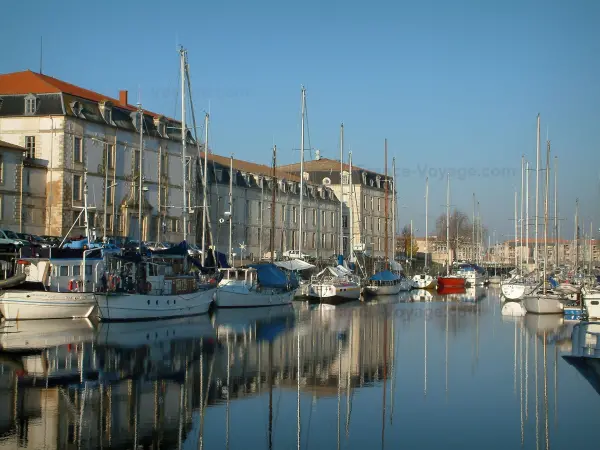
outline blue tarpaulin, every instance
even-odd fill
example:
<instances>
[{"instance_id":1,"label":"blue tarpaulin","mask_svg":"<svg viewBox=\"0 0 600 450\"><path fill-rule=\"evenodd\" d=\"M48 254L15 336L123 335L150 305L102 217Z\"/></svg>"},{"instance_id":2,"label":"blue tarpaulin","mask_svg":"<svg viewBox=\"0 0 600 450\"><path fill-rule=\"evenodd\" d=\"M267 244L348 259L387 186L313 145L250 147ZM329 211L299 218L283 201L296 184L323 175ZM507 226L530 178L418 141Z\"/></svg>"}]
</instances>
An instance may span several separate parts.
<instances>
[{"instance_id":1,"label":"blue tarpaulin","mask_svg":"<svg viewBox=\"0 0 600 450\"><path fill-rule=\"evenodd\" d=\"M399 279L399 277L395 274L388 270L384 271L382 271L375 274L370 278L370 280L375 281L394 281Z\"/></svg>"},{"instance_id":2,"label":"blue tarpaulin","mask_svg":"<svg viewBox=\"0 0 600 450\"><path fill-rule=\"evenodd\" d=\"M248 266L257 270L257 275L259 283L264 287L287 288L289 283L285 273L273 264L258 264Z\"/></svg>"},{"instance_id":3,"label":"blue tarpaulin","mask_svg":"<svg viewBox=\"0 0 600 450\"><path fill-rule=\"evenodd\" d=\"M176 246L169 248L155 251L151 251L151 255L155 257L163 257L184 256L188 254L187 249L187 241L183 241Z\"/></svg>"},{"instance_id":4,"label":"blue tarpaulin","mask_svg":"<svg viewBox=\"0 0 600 450\"><path fill-rule=\"evenodd\" d=\"M338 265L342 265L343 266L344 259L343 255L338 255Z\"/></svg>"},{"instance_id":5,"label":"blue tarpaulin","mask_svg":"<svg viewBox=\"0 0 600 450\"><path fill-rule=\"evenodd\" d=\"M548 280L553 288L557 288L559 285L558 281L551 277L549 277Z\"/></svg>"}]
</instances>

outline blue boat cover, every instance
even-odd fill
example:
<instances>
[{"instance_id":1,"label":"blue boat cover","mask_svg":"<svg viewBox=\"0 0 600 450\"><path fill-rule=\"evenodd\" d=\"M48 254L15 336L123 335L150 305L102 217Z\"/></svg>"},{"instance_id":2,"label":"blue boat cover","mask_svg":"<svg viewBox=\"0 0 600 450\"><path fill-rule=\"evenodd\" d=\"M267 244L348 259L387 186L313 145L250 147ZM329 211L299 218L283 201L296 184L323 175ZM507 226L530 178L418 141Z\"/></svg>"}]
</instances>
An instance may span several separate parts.
<instances>
[{"instance_id":1,"label":"blue boat cover","mask_svg":"<svg viewBox=\"0 0 600 450\"><path fill-rule=\"evenodd\" d=\"M163 256L167 257L172 256L184 256L188 254L187 249L187 245L186 241L182 241L181 243L176 246L167 249L161 250L151 251L152 256Z\"/></svg>"},{"instance_id":2,"label":"blue boat cover","mask_svg":"<svg viewBox=\"0 0 600 450\"><path fill-rule=\"evenodd\" d=\"M338 255L338 265L342 265L343 266L344 259L343 255Z\"/></svg>"},{"instance_id":3,"label":"blue boat cover","mask_svg":"<svg viewBox=\"0 0 600 450\"><path fill-rule=\"evenodd\" d=\"M273 264L257 264L248 266L257 270L257 275L259 283L264 287L287 288L289 283L286 275L283 271Z\"/></svg>"},{"instance_id":4,"label":"blue boat cover","mask_svg":"<svg viewBox=\"0 0 600 450\"><path fill-rule=\"evenodd\" d=\"M553 288L557 288L559 285L558 281L551 277L549 277L548 280Z\"/></svg>"},{"instance_id":5,"label":"blue boat cover","mask_svg":"<svg viewBox=\"0 0 600 450\"><path fill-rule=\"evenodd\" d=\"M400 277L388 270L387 270L376 273L370 279L370 280L377 281L395 281L399 279L400 279Z\"/></svg>"}]
</instances>

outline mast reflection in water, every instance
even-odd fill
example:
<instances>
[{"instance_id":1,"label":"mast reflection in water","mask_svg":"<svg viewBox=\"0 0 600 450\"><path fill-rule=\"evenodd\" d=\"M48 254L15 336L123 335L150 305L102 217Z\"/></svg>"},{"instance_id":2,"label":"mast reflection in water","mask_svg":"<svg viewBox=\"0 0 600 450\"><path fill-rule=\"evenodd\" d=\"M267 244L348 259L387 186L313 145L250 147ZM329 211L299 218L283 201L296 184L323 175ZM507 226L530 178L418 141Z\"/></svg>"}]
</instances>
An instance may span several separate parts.
<instances>
[{"instance_id":1,"label":"mast reflection in water","mask_svg":"<svg viewBox=\"0 0 600 450\"><path fill-rule=\"evenodd\" d=\"M336 307L299 304L270 308L216 311L214 315L164 321L94 325L88 321L52 321L4 324L0 338L2 353L0 377L2 401L0 448L56 449L103 448L185 449L290 448L450 448L562 448L593 443L594 418L600 410L598 393L596 325L576 325L557 316L502 317L502 303L495 289L377 299L368 304L350 303Z\"/></svg>"}]
</instances>

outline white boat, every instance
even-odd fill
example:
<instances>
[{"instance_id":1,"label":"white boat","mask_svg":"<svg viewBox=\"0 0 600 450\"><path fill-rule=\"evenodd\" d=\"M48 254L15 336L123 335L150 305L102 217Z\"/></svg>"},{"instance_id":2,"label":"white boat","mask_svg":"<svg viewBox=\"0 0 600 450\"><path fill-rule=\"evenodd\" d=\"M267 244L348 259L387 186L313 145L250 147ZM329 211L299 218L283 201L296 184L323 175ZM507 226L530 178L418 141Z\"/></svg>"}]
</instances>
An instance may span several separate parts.
<instances>
[{"instance_id":1,"label":"white boat","mask_svg":"<svg viewBox=\"0 0 600 450\"><path fill-rule=\"evenodd\" d=\"M500 285L502 280L501 276L497 275L495 275L489 277L489 283L492 285Z\"/></svg>"},{"instance_id":2,"label":"white boat","mask_svg":"<svg viewBox=\"0 0 600 450\"><path fill-rule=\"evenodd\" d=\"M413 288L418 289L434 289L437 285L437 278L425 273L413 276L412 280L412 284Z\"/></svg>"},{"instance_id":3,"label":"white boat","mask_svg":"<svg viewBox=\"0 0 600 450\"><path fill-rule=\"evenodd\" d=\"M216 282L201 285L195 276L175 273L174 267L181 267L177 262L178 254L182 260L187 251L184 244L174 248L154 253L152 258L143 260L137 254L130 258L110 258L108 262L108 288L106 292L96 294L99 319L103 321L121 321L163 319L206 314L213 303L217 287Z\"/></svg>"},{"instance_id":4,"label":"white boat","mask_svg":"<svg viewBox=\"0 0 600 450\"><path fill-rule=\"evenodd\" d=\"M309 293L309 301L322 303L337 304L347 301L356 300L360 298L361 289L359 279L343 266L339 265L335 267L329 266L311 278L311 283Z\"/></svg>"},{"instance_id":5,"label":"white boat","mask_svg":"<svg viewBox=\"0 0 600 450\"><path fill-rule=\"evenodd\" d=\"M39 350L57 346L91 341L94 339L95 331L93 324L87 319L50 319L41 321L32 321L4 322L0 328L0 350L10 352L32 350Z\"/></svg>"},{"instance_id":6,"label":"white boat","mask_svg":"<svg viewBox=\"0 0 600 450\"><path fill-rule=\"evenodd\" d=\"M296 287L292 287L285 273L273 264L261 264L245 268L235 268L219 269L223 276L216 292L216 307L221 308L237 308L277 306L291 303L296 293Z\"/></svg>"},{"instance_id":7,"label":"white boat","mask_svg":"<svg viewBox=\"0 0 600 450\"><path fill-rule=\"evenodd\" d=\"M563 314L565 304L566 300L562 296L550 291L544 292L537 292L524 297L522 300L524 306L528 313L539 314Z\"/></svg>"},{"instance_id":8,"label":"white boat","mask_svg":"<svg viewBox=\"0 0 600 450\"><path fill-rule=\"evenodd\" d=\"M412 291L410 295L411 295L412 300L416 302L421 301L433 301L433 295L430 291L423 289L417 289Z\"/></svg>"},{"instance_id":9,"label":"white boat","mask_svg":"<svg viewBox=\"0 0 600 450\"><path fill-rule=\"evenodd\" d=\"M16 276L25 275L23 282L0 292L0 311L6 320L82 318L90 317L96 305L97 291L103 288L102 275L104 271L103 249L93 249L89 250L48 248L50 249L36 249L36 253L17 259Z\"/></svg>"},{"instance_id":10,"label":"white boat","mask_svg":"<svg viewBox=\"0 0 600 450\"><path fill-rule=\"evenodd\" d=\"M583 301L586 312L589 319L600 319L600 287L590 288L586 287L582 289Z\"/></svg>"},{"instance_id":11,"label":"white boat","mask_svg":"<svg viewBox=\"0 0 600 450\"><path fill-rule=\"evenodd\" d=\"M471 286L479 286L483 285L486 280L486 277L483 271L482 271L477 267L473 265L469 264L459 264L454 273L459 277L464 278L466 283L467 283Z\"/></svg>"},{"instance_id":12,"label":"white boat","mask_svg":"<svg viewBox=\"0 0 600 450\"><path fill-rule=\"evenodd\" d=\"M364 289L366 294L375 295L395 295L402 291L406 291L411 289L412 285L409 281L398 275L393 273L389 270L385 270L377 273L370 278Z\"/></svg>"}]
</instances>

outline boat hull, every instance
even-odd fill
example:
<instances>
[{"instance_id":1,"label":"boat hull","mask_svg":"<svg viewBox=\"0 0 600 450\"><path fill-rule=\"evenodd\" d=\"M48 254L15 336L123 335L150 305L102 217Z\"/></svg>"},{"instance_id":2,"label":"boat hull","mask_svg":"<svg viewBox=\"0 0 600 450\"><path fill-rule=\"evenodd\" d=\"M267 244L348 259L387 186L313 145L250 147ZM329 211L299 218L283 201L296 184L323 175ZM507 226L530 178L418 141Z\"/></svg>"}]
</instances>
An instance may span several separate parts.
<instances>
[{"instance_id":1,"label":"boat hull","mask_svg":"<svg viewBox=\"0 0 600 450\"><path fill-rule=\"evenodd\" d=\"M217 287L185 294L173 295L153 295L112 293L97 296L98 312L100 321L123 321L146 320L173 318L206 314L213 303Z\"/></svg>"},{"instance_id":2,"label":"boat hull","mask_svg":"<svg viewBox=\"0 0 600 450\"><path fill-rule=\"evenodd\" d=\"M465 285L465 279L460 277L438 277L437 281L438 283L438 287L464 287Z\"/></svg>"},{"instance_id":3,"label":"boat hull","mask_svg":"<svg viewBox=\"0 0 600 450\"><path fill-rule=\"evenodd\" d=\"M510 300L520 300L525 294L525 290L528 285L516 283L506 283L501 285L501 290L503 296Z\"/></svg>"},{"instance_id":4,"label":"boat hull","mask_svg":"<svg viewBox=\"0 0 600 450\"><path fill-rule=\"evenodd\" d=\"M96 306L96 300L97 294L91 293L33 291L8 290L0 293L0 312L6 320L26 320L59 319L89 318Z\"/></svg>"},{"instance_id":5,"label":"boat hull","mask_svg":"<svg viewBox=\"0 0 600 450\"><path fill-rule=\"evenodd\" d=\"M343 286L337 286L329 284L311 284L309 294L309 303L322 303L334 305L354 300L360 299L361 288L355 284L350 284Z\"/></svg>"},{"instance_id":6,"label":"boat hull","mask_svg":"<svg viewBox=\"0 0 600 450\"><path fill-rule=\"evenodd\" d=\"M92 341L95 335L94 325L88 319L50 319L41 321L5 322L3 327L0 330L0 350L8 352L16 352L32 350L39 350L64 345Z\"/></svg>"},{"instance_id":7,"label":"boat hull","mask_svg":"<svg viewBox=\"0 0 600 450\"><path fill-rule=\"evenodd\" d=\"M285 305L291 303L294 297L295 291L291 291L279 292L275 291L255 292L257 291L242 292L230 291L226 289L219 288L216 293L216 306L219 308L237 308L260 307L265 307Z\"/></svg>"},{"instance_id":8,"label":"boat hull","mask_svg":"<svg viewBox=\"0 0 600 450\"><path fill-rule=\"evenodd\" d=\"M366 286L364 290L366 294L375 296L384 295L395 295L399 293L408 291L412 289L412 284L411 280L400 280L397 284L389 285L370 285Z\"/></svg>"},{"instance_id":9,"label":"boat hull","mask_svg":"<svg viewBox=\"0 0 600 450\"><path fill-rule=\"evenodd\" d=\"M560 299L539 295L533 296L525 296L522 300L524 306L528 313L539 314L563 314L564 308L564 303Z\"/></svg>"},{"instance_id":10,"label":"boat hull","mask_svg":"<svg viewBox=\"0 0 600 450\"><path fill-rule=\"evenodd\" d=\"M600 319L600 292L596 291L588 292L590 291L583 291L583 297L584 305L589 319L596 319L596 320Z\"/></svg>"}]
</instances>

